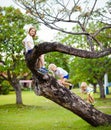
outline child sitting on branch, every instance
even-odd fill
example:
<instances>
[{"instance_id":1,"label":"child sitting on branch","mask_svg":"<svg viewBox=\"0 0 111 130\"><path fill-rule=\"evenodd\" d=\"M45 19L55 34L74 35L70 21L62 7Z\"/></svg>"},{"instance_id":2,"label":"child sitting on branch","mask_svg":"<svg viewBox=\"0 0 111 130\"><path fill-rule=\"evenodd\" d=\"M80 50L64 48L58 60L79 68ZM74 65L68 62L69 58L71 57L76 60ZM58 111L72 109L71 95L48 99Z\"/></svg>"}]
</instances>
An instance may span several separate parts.
<instances>
[{"instance_id":1,"label":"child sitting on branch","mask_svg":"<svg viewBox=\"0 0 111 130\"><path fill-rule=\"evenodd\" d=\"M27 36L23 39L23 44L25 48L25 52L26 56L27 54L31 54L33 50L34 46L34 40L33 40L36 35L36 29L32 26L30 26L28 30ZM34 65L37 67L37 71L42 74L45 74L49 71L45 68L44 59L44 55L41 55L37 60L36 64Z\"/></svg>"}]
</instances>

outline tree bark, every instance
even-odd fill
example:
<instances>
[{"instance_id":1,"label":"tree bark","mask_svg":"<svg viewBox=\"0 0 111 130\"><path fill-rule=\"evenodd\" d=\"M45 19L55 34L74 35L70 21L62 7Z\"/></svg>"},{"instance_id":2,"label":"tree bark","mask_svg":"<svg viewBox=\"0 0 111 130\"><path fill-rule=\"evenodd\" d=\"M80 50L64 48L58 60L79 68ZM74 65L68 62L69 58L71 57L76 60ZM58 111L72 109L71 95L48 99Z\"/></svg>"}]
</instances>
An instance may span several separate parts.
<instances>
[{"instance_id":1,"label":"tree bark","mask_svg":"<svg viewBox=\"0 0 111 130\"><path fill-rule=\"evenodd\" d=\"M93 84L94 88L94 93L98 92L97 91L97 87L95 86L98 84Z\"/></svg>"},{"instance_id":2,"label":"tree bark","mask_svg":"<svg viewBox=\"0 0 111 130\"><path fill-rule=\"evenodd\" d=\"M105 94L104 87L102 81L98 81L98 83L100 87L99 86L100 90L100 98L104 99L106 97Z\"/></svg>"},{"instance_id":3,"label":"tree bark","mask_svg":"<svg viewBox=\"0 0 111 130\"><path fill-rule=\"evenodd\" d=\"M71 91L64 87L59 85L56 79L49 75L50 74L44 75L42 75L35 70L35 63L37 59L41 54L57 50L60 52L65 53L69 51L69 54L73 53L77 53L73 50L73 48L71 48L65 46L59 45L59 47L58 49L58 45L52 44L54 45L51 45L47 44L47 46L43 44L43 45L36 46L33 51L31 55L29 54L26 55L26 62L29 69L30 69L34 76L38 85L34 88L34 92L38 95L44 96L45 97L51 100L65 108L71 111L93 126L97 126L102 125L111 124L111 115L105 114L101 112L94 108L94 107L83 100L78 96L74 93L71 92ZM71 49L72 49L72 51L71 53Z\"/></svg>"},{"instance_id":4,"label":"tree bark","mask_svg":"<svg viewBox=\"0 0 111 130\"><path fill-rule=\"evenodd\" d=\"M21 87L19 83L19 79L18 81L17 76L16 74L12 72L12 75L11 73L8 69L7 76L8 74L8 78L7 79L14 89L16 94L16 104L23 104L22 99Z\"/></svg>"},{"instance_id":5,"label":"tree bark","mask_svg":"<svg viewBox=\"0 0 111 130\"><path fill-rule=\"evenodd\" d=\"M18 84L17 83L15 87L14 87L16 95L16 104L23 104L22 99L21 86Z\"/></svg>"},{"instance_id":6,"label":"tree bark","mask_svg":"<svg viewBox=\"0 0 111 130\"><path fill-rule=\"evenodd\" d=\"M14 79L11 83L15 91L16 97L16 104L23 104L22 99L21 86L19 84L18 80L14 81Z\"/></svg>"}]
</instances>

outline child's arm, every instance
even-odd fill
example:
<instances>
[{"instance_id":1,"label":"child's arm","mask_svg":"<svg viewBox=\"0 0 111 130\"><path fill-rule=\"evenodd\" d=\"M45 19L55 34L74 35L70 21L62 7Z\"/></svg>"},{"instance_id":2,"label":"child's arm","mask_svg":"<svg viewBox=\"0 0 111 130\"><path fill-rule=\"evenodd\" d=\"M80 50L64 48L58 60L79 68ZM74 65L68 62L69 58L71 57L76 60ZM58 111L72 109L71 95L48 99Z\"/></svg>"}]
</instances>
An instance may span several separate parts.
<instances>
[{"instance_id":1,"label":"child's arm","mask_svg":"<svg viewBox=\"0 0 111 130\"><path fill-rule=\"evenodd\" d=\"M55 77L55 76L54 72L50 70L52 76Z\"/></svg>"},{"instance_id":2,"label":"child's arm","mask_svg":"<svg viewBox=\"0 0 111 130\"><path fill-rule=\"evenodd\" d=\"M32 48L31 43L28 41L27 43L30 48Z\"/></svg>"}]
</instances>

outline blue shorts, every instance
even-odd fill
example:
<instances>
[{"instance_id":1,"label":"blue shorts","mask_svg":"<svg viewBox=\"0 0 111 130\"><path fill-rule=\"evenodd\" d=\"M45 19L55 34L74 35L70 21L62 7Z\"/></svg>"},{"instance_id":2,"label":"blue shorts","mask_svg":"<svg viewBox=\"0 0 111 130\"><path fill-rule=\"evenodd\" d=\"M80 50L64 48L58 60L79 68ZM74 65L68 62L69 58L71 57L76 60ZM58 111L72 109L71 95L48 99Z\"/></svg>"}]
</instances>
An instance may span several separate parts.
<instances>
[{"instance_id":1,"label":"blue shorts","mask_svg":"<svg viewBox=\"0 0 111 130\"><path fill-rule=\"evenodd\" d=\"M34 50L32 49L30 50L28 50L27 54L29 54Z\"/></svg>"},{"instance_id":2,"label":"blue shorts","mask_svg":"<svg viewBox=\"0 0 111 130\"><path fill-rule=\"evenodd\" d=\"M68 79L69 77L69 75L67 75L62 78L64 78Z\"/></svg>"}]
</instances>

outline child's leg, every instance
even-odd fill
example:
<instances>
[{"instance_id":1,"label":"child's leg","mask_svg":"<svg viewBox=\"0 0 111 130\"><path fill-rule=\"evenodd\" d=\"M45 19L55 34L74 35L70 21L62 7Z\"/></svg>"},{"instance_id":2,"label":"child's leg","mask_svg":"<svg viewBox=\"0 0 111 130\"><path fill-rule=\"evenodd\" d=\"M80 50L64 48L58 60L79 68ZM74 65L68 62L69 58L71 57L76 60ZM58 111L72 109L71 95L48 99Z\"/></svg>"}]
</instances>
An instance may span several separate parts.
<instances>
[{"instance_id":1,"label":"child's leg","mask_svg":"<svg viewBox=\"0 0 111 130\"><path fill-rule=\"evenodd\" d=\"M64 86L67 87L68 87L67 83L63 80L65 79L59 79L58 82L59 84Z\"/></svg>"},{"instance_id":2,"label":"child's leg","mask_svg":"<svg viewBox=\"0 0 111 130\"><path fill-rule=\"evenodd\" d=\"M90 95L90 99L91 103L94 103L94 99L92 95Z\"/></svg>"},{"instance_id":3,"label":"child's leg","mask_svg":"<svg viewBox=\"0 0 111 130\"><path fill-rule=\"evenodd\" d=\"M94 103L94 99L91 94L88 94L88 99L89 103L92 103L90 104Z\"/></svg>"},{"instance_id":4,"label":"child's leg","mask_svg":"<svg viewBox=\"0 0 111 130\"><path fill-rule=\"evenodd\" d=\"M45 67L44 59L44 55L42 55L38 58L37 62L36 67L38 70L37 71L42 74L44 75L48 73L48 71Z\"/></svg>"},{"instance_id":5,"label":"child's leg","mask_svg":"<svg viewBox=\"0 0 111 130\"><path fill-rule=\"evenodd\" d=\"M41 55L39 58L39 64L40 68L45 66L44 57L44 55Z\"/></svg>"},{"instance_id":6,"label":"child's leg","mask_svg":"<svg viewBox=\"0 0 111 130\"><path fill-rule=\"evenodd\" d=\"M44 55L41 55L37 60L36 65L37 70L39 68L44 67Z\"/></svg>"},{"instance_id":7,"label":"child's leg","mask_svg":"<svg viewBox=\"0 0 111 130\"><path fill-rule=\"evenodd\" d=\"M89 93L88 95L87 93L87 102L90 103Z\"/></svg>"},{"instance_id":8,"label":"child's leg","mask_svg":"<svg viewBox=\"0 0 111 130\"><path fill-rule=\"evenodd\" d=\"M94 95L93 94L95 93L91 92L90 95L92 102L93 104L94 102Z\"/></svg>"},{"instance_id":9,"label":"child's leg","mask_svg":"<svg viewBox=\"0 0 111 130\"><path fill-rule=\"evenodd\" d=\"M59 84L59 85L63 86L61 79L57 80Z\"/></svg>"},{"instance_id":10,"label":"child's leg","mask_svg":"<svg viewBox=\"0 0 111 130\"><path fill-rule=\"evenodd\" d=\"M68 83L66 78L62 78L64 79L61 79L62 84L66 87L68 87L72 85L73 84Z\"/></svg>"}]
</instances>

